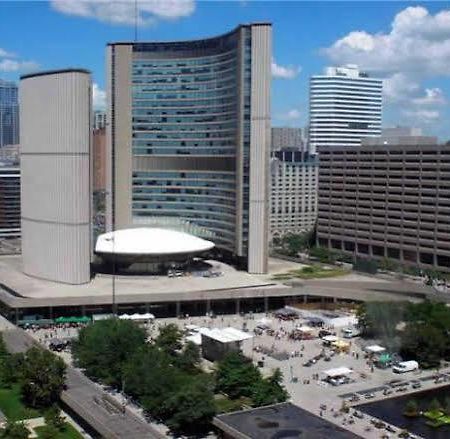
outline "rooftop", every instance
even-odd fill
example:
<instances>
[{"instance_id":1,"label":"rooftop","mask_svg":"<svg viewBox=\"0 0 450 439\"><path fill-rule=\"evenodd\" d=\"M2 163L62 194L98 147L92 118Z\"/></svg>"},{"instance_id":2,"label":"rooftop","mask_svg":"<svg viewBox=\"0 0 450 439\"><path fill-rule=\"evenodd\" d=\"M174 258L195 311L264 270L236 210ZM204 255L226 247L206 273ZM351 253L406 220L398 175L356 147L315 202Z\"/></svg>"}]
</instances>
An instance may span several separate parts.
<instances>
[{"instance_id":1,"label":"rooftop","mask_svg":"<svg viewBox=\"0 0 450 439\"><path fill-rule=\"evenodd\" d=\"M255 409L247 410L216 416L213 421L214 425L226 433L229 437L243 439L247 438L270 439L291 439L303 437L308 437L316 439L350 439L359 437L352 433L337 426L305 410L290 403L282 403Z\"/></svg>"}]
</instances>

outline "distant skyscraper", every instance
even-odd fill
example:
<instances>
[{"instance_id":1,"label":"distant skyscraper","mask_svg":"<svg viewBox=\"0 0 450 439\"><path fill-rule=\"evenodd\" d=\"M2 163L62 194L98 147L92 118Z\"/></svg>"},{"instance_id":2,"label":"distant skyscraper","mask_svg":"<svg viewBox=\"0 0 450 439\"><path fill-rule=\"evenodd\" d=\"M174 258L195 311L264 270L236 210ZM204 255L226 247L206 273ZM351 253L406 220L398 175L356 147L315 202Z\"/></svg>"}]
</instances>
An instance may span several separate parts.
<instances>
[{"instance_id":1,"label":"distant skyscraper","mask_svg":"<svg viewBox=\"0 0 450 439\"><path fill-rule=\"evenodd\" d=\"M362 137L380 136L381 132L382 112L382 80L368 77L366 73L360 72L356 66L350 65L345 67L330 67L326 69L323 75L312 76L310 82L310 121L309 138L311 150L316 151L322 147L333 146L351 146L360 145Z\"/></svg>"},{"instance_id":2,"label":"distant skyscraper","mask_svg":"<svg viewBox=\"0 0 450 439\"><path fill-rule=\"evenodd\" d=\"M302 132L301 128L281 127L273 127L271 131L271 150L274 151L285 149L298 150L303 150L303 143Z\"/></svg>"},{"instance_id":3,"label":"distant skyscraper","mask_svg":"<svg viewBox=\"0 0 450 439\"><path fill-rule=\"evenodd\" d=\"M422 136L422 128L406 127L397 126L395 127L383 128L382 131L382 137L388 137L392 138L393 137Z\"/></svg>"},{"instance_id":4,"label":"distant skyscraper","mask_svg":"<svg viewBox=\"0 0 450 439\"><path fill-rule=\"evenodd\" d=\"M94 121L93 128L96 130L98 130L106 127L106 112L102 111L95 111L94 114Z\"/></svg>"},{"instance_id":5,"label":"distant skyscraper","mask_svg":"<svg viewBox=\"0 0 450 439\"><path fill-rule=\"evenodd\" d=\"M107 136L108 157L113 161L107 168L107 184L107 220L109 228L119 229L134 226L155 226L180 229L212 240L221 251L237 260L252 273L267 272L268 253L269 161L270 135L271 24L260 23L240 26L232 32L213 38L181 42L129 42L109 44L107 50L109 108L108 113Z\"/></svg>"},{"instance_id":6,"label":"distant skyscraper","mask_svg":"<svg viewBox=\"0 0 450 439\"><path fill-rule=\"evenodd\" d=\"M18 87L14 82L6 81L0 79L0 146L18 144L19 142L19 116L18 93Z\"/></svg>"},{"instance_id":7,"label":"distant skyscraper","mask_svg":"<svg viewBox=\"0 0 450 439\"><path fill-rule=\"evenodd\" d=\"M91 92L92 88L90 72L80 69L68 69L21 76L20 92L21 132L21 183L22 247L23 269L26 274L43 279L71 284L82 284L90 281L91 242L91 147L92 131Z\"/></svg>"}]
</instances>

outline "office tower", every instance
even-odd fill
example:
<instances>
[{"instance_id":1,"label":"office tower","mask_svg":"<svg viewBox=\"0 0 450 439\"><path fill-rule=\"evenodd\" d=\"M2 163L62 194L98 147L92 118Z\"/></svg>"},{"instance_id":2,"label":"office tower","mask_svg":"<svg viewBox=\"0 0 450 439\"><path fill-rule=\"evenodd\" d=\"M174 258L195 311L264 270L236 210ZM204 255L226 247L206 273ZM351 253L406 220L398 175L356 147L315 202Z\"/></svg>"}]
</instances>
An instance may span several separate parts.
<instances>
[{"instance_id":1,"label":"office tower","mask_svg":"<svg viewBox=\"0 0 450 439\"><path fill-rule=\"evenodd\" d=\"M316 222L317 212L318 163L317 154L313 155L299 151L281 150L272 152L271 161L271 188L270 211L270 238L279 237L290 233L299 234L312 231Z\"/></svg>"},{"instance_id":2,"label":"office tower","mask_svg":"<svg viewBox=\"0 0 450 439\"><path fill-rule=\"evenodd\" d=\"M16 163L5 161L1 161L0 164L0 239L9 238L20 237L20 170Z\"/></svg>"},{"instance_id":3,"label":"office tower","mask_svg":"<svg viewBox=\"0 0 450 439\"><path fill-rule=\"evenodd\" d=\"M291 150L303 150L304 144L302 136L302 132L301 128L281 127L273 127L271 130L271 150L274 151L290 149Z\"/></svg>"},{"instance_id":4,"label":"office tower","mask_svg":"<svg viewBox=\"0 0 450 439\"><path fill-rule=\"evenodd\" d=\"M106 190L106 131L104 127L100 129L94 129L93 134L93 191L102 191Z\"/></svg>"},{"instance_id":5,"label":"office tower","mask_svg":"<svg viewBox=\"0 0 450 439\"><path fill-rule=\"evenodd\" d=\"M109 44L107 48L108 82L108 108L107 145L112 164L108 169L107 223L110 230L135 226L155 226L179 229L213 241L223 254L233 258L253 273L262 273L267 271L269 162L270 134L271 24L241 25L232 32L214 38L181 42L130 42Z\"/></svg>"},{"instance_id":6,"label":"office tower","mask_svg":"<svg viewBox=\"0 0 450 439\"><path fill-rule=\"evenodd\" d=\"M331 146L344 146L361 145L361 137L376 136L381 135L382 103L382 80L371 78L365 73L361 72L356 66L351 65L344 67L327 67L323 75L312 76L310 82L310 122L309 135L310 147L312 151L318 151Z\"/></svg>"},{"instance_id":7,"label":"office tower","mask_svg":"<svg viewBox=\"0 0 450 439\"><path fill-rule=\"evenodd\" d=\"M450 177L450 146L438 144L435 137L364 138L361 145L333 146L322 150L320 156L318 223L317 232L319 245L351 254L359 257L379 259L387 258L395 260L402 264L450 271L450 190L448 184Z\"/></svg>"},{"instance_id":8,"label":"office tower","mask_svg":"<svg viewBox=\"0 0 450 439\"><path fill-rule=\"evenodd\" d=\"M0 146L18 144L19 142L19 116L18 93L18 86L13 82L2 80L0 78Z\"/></svg>"},{"instance_id":9,"label":"office tower","mask_svg":"<svg viewBox=\"0 0 450 439\"><path fill-rule=\"evenodd\" d=\"M93 126L94 130L97 130L102 129L106 127L106 112L102 111L95 111L94 114L94 121Z\"/></svg>"},{"instance_id":10,"label":"office tower","mask_svg":"<svg viewBox=\"0 0 450 439\"><path fill-rule=\"evenodd\" d=\"M92 126L91 103L91 77L88 71L80 69L69 69L22 75L20 85L21 147L21 178L22 244L23 269L26 274L48 280L73 284L88 283L90 278L91 240L91 171L90 167Z\"/></svg>"}]
</instances>

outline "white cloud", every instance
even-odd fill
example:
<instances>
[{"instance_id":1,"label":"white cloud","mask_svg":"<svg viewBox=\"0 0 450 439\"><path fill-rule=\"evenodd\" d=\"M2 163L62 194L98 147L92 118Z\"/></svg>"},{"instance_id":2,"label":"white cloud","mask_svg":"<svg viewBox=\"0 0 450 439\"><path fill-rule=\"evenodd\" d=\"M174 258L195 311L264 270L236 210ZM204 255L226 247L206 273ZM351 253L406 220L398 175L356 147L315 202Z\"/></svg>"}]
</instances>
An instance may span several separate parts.
<instances>
[{"instance_id":1,"label":"white cloud","mask_svg":"<svg viewBox=\"0 0 450 439\"><path fill-rule=\"evenodd\" d=\"M98 84L94 83L93 86L92 90L93 98L93 106L95 110L105 110L106 108L106 92L99 87Z\"/></svg>"},{"instance_id":2,"label":"white cloud","mask_svg":"<svg viewBox=\"0 0 450 439\"><path fill-rule=\"evenodd\" d=\"M333 63L344 64L357 64L369 71L390 74L401 72L419 77L430 75L450 75L450 10L444 10L433 15L424 7L418 6L414 7L408 7L397 14L394 19L389 33L370 33L360 30L351 32L322 51Z\"/></svg>"},{"instance_id":3,"label":"white cloud","mask_svg":"<svg viewBox=\"0 0 450 439\"><path fill-rule=\"evenodd\" d=\"M135 4L134 0L51 0L51 5L53 9L64 14L96 19L100 21L120 25L134 25L135 21ZM146 26L155 24L159 20L173 20L184 17L190 16L195 10L195 0L138 0L137 7L137 20L139 26Z\"/></svg>"},{"instance_id":4,"label":"white cloud","mask_svg":"<svg viewBox=\"0 0 450 439\"><path fill-rule=\"evenodd\" d=\"M438 121L440 118L440 112L437 110L428 110L417 109L413 110L404 110L403 113L406 117L414 123L420 125L427 124Z\"/></svg>"},{"instance_id":5,"label":"white cloud","mask_svg":"<svg viewBox=\"0 0 450 439\"><path fill-rule=\"evenodd\" d=\"M0 58L6 57L10 58L14 58L15 56L16 55L12 53L7 51L4 49L0 48Z\"/></svg>"},{"instance_id":6,"label":"white cloud","mask_svg":"<svg viewBox=\"0 0 450 439\"><path fill-rule=\"evenodd\" d=\"M412 100L413 103L420 106L429 106L444 105L447 101L441 89L439 88L426 88L424 96L417 97Z\"/></svg>"},{"instance_id":7,"label":"white cloud","mask_svg":"<svg viewBox=\"0 0 450 439\"><path fill-rule=\"evenodd\" d=\"M39 64L32 61L20 61L8 59L0 60L0 71L5 72L9 72L28 71L35 70L39 68Z\"/></svg>"},{"instance_id":8,"label":"white cloud","mask_svg":"<svg viewBox=\"0 0 450 439\"><path fill-rule=\"evenodd\" d=\"M301 116L301 114L299 110L297 109L292 109L287 112L283 114L281 114L278 118L281 120L290 120L290 121L294 120L298 120Z\"/></svg>"},{"instance_id":9,"label":"white cloud","mask_svg":"<svg viewBox=\"0 0 450 439\"><path fill-rule=\"evenodd\" d=\"M420 91L420 87L419 83L415 80L409 77L403 73L396 73L391 76L387 78L383 81L383 90L384 96L387 102L396 102L408 99L415 95Z\"/></svg>"},{"instance_id":10,"label":"white cloud","mask_svg":"<svg viewBox=\"0 0 450 439\"><path fill-rule=\"evenodd\" d=\"M291 79L295 78L299 74L301 70L300 66L295 67L293 66L283 66L276 64L275 60L272 60L271 67L272 75L274 78L287 79Z\"/></svg>"}]
</instances>

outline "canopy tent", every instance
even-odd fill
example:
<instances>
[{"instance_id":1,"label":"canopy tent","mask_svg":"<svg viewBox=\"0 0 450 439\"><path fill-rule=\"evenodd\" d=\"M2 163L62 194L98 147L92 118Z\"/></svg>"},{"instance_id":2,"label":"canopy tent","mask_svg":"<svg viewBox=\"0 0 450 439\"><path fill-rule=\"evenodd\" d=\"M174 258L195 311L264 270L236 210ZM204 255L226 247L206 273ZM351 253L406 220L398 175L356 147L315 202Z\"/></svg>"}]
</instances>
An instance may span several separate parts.
<instances>
[{"instance_id":1,"label":"canopy tent","mask_svg":"<svg viewBox=\"0 0 450 439\"><path fill-rule=\"evenodd\" d=\"M278 316L287 317L298 317L299 315L299 313L291 309L286 308L282 308L274 312L274 315L278 317Z\"/></svg>"},{"instance_id":2,"label":"canopy tent","mask_svg":"<svg viewBox=\"0 0 450 439\"><path fill-rule=\"evenodd\" d=\"M339 368L335 368L327 370L323 372L326 377L331 378L346 376L354 372L353 371L353 370L347 367L337 367Z\"/></svg>"},{"instance_id":3,"label":"canopy tent","mask_svg":"<svg viewBox=\"0 0 450 439\"><path fill-rule=\"evenodd\" d=\"M392 361L392 357L391 355L387 353L383 353L377 358L376 362L379 363L384 364L389 363Z\"/></svg>"},{"instance_id":4,"label":"canopy tent","mask_svg":"<svg viewBox=\"0 0 450 439\"><path fill-rule=\"evenodd\" d=\"M324 337L323 336L322 340L329 343L333 343L339 341L339 338L337 336L333 335L329 335Z\"/></svg>"},{"instance_id":5,"label":"canopy tent","mask_svg":"<svg viewBox=\"0 0 450 439\"><path fill-rule=\"evenodd\" d=\"M264 317L257 321L257 323L256 327L259 328L264 329L268 329L272 328L272 320L265 317Z\"/></svg>"},{"instance_id":6,"label":"canopy tent","mask_svg":"<svg viewBox=\"0 0 450 439\"><path fill-rule=\"evenodd\" d=\"M384 347L377 345L369 345L371 346L367 346L363 349L367 352L373 354L377 354L385 351L386 350Z\"/></svg>"},{"instance_id":7,"label":"canopy tent","mask_svg":"<svg viewBox=\"0 0 450 439\"><path fill-rule=\"evenodd\" d=\"M341 351L348 351L350 347L350 345L348 342L339 339L333 342L332 341L332 346L338 350Z\"/></svg>"},{"instance_id":8,"label":"canopy tent","mask_svg":"<svg viewBox=\"0 0 450 439\"><path fill-rule=\"evenodd\" d=\"M200 329L200 327L196 325L192 324L188 324L184 326L187 331L198 332Z\"/></svg>"},{"instance_id":9,"label":"canopy tent","mask_svg":"<svg viewBox=\"0 0 450 439\"><path fill-rule=\"evenodd\" d=\"M309 332L307 333L314 331L314 328L311 327L306 325L300 325L302 326L297 326L295 329L298 331L305 332Z\"/></svg>"},{"instance_id":10,"label":"canopy tent","mask_svg":"<svg viewBox=\"0 0 450 439\"><path fill-rule=\"evenodd\" d=\"M86 316L81 316L83 317L59 317L55 319L55 323L59 324L70 323L87 323L91 322L91 318Z\"/></svg>"},{"instance_id":11,"label":"canopy tent","mask_svg":"<svg viewBox=\"0 0 450 439\"><path fill-rule=\"evenodd\" d=\"M130 320L131 318L131 316L130 315L125 313L126 314L123 314L119 315L119 319L124 320Z\"/></svg>"}]
</instances>

